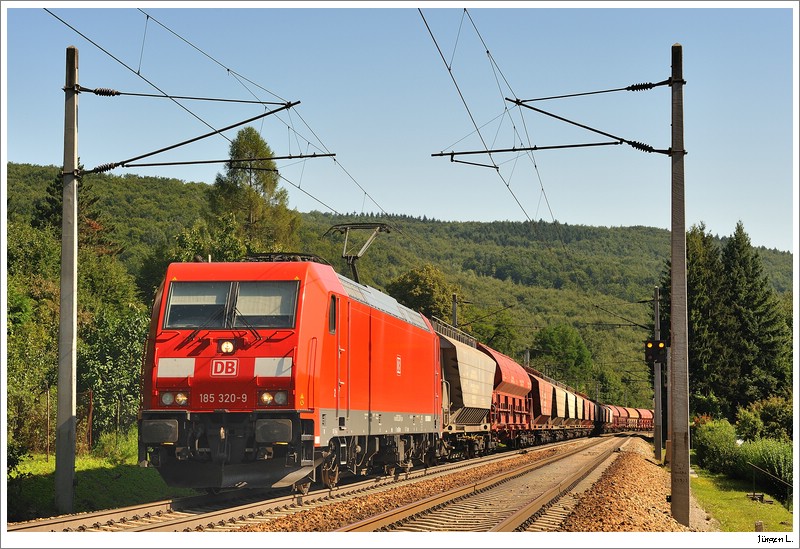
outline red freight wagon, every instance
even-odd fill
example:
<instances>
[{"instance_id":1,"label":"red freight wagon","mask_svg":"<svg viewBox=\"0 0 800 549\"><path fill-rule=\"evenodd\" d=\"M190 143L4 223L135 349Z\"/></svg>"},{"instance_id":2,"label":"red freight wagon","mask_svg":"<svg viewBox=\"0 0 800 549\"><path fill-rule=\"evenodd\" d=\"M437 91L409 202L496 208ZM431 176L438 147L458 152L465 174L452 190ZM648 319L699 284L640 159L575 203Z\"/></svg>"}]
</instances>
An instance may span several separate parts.
<instances>
[{"instance_id":1,"label":"red freight wagon","mask_svg":"<svg viewBox=\"0 0 800 549\"><path fill-rule=\"evenodd\" d=\"M653 425L654 415L653 411L646 409L637 409L640 415L639 429L645 431L653 429Z\"/></svg>"},{"instance_id":2,"label":"red freight wagon","mask_svg":"<svg viewBox=\"0 0 800 549\"><path fill-rule=\"evenodd\" d=\"M638 430L639 425L640 415L638 409L627 407L624 408L628 415L627 428L630 430Z\"/></svg>"},{"instance_id":3,"label":"red freight wagon","mask_svg":"<svg viewBox=\"0 0 800 549\"><path fill-rule=\"evenodd\" d=\"M620 406L612 405L610 406L613 413L613 419L612 424L616 430L623 430L627 429L628 423L628 413L626 408Z\"/></svg>"},{"instance_id":4,"label":"red freight wagon","mask_svg":"<svg viewBox=\"0 0 800 549\"><path fill-rule=\"evenodd\" d=\"M500 442L507 443L515 438L519 433L530 429L530 403L528 396L532 387L531 379L522 367L508 356L479 343L478 348L492 358L496 363L494 379L492 428Z\"/></svg>"},{"instance_id":5,"label":"red freight wagon","mask_svg":"<svg viewBox=\"0 0 800 549\"><path fill-rule=\"evenodd\" d=\"M538 376L534 375L529 375L532 382L532 389L531 393L533 422L535 427L544 427L550 424L551 417L553 414L552 410L554 393L552 384Z\"/></svg>"}]
</instances>

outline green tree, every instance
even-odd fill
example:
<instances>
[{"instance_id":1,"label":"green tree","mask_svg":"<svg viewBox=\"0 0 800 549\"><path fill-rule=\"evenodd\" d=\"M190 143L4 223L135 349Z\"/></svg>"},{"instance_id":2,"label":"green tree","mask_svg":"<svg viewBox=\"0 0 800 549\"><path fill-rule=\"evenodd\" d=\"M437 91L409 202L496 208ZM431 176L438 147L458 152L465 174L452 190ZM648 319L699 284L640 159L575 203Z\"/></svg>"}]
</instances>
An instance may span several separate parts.
<instances>
[{"instance_id":1,"label":"green tree","mask_svg":"<svg viewBox=\"0 0 800 549\"><path fill-rule=\"evenodd\" d=\"M493 312L487 312L479 309L471 313L466 322L457 326L491 348L513 357L517 350L515 346L518 339L518 331L515 327L515 322L506 308Z\"/></svg>"},{"instance_id":2,"label":"green tree","mask_svg":"<svg viewBox=\"0 0 800 549\"><path fill-rule=\"evenodd\" d=\"M687 298L688 304L690 411L696 415L705 415L735 421L737 409L775 393L790 395L791 374L789 364L790 333L784 311L765 275L758 254L751 246L742 224L738 222L734 234L720 251L703 225L693 226L687 235ZM669 325L671 275L668 262L662 279L661 310L663 324Z\"/></svg>"},{"instance_id":3,"label":"green tree","mask_svg":"<svg viewBox=\"0 0 800 549\"><path fill-rule=\"evenodd\" d=\"M209 191L209 201L212 213L219 219L224 219L227 214L233 214L239 231L250 252L287 251L297 245L296 233L300 224L300 214L288 208L288 192L279 186L279 174L272 157L271 149L254 128L248 126L240 130L229 148L230 161L226 166L224 175L218 174L214 184Z\"/></svg>"},{"instance_id":4,"label":"green tree","mask_svg":"<svg viewBox=\"0 0 800 549\"><path fill-rule=\"evenodd\" d=\"M58 357L59 299L60 294L58 281L60 244L52 228L37 230L24 223L9 222L8 227L8 294L6 331L7 339L6 368L7 372L7 432L9 440L22 449L43 452L48 436L47 430L48 420L45 399L49 388L56 386Z\"/></svg>"},{"instance_id":5,"label":"green tree","mask_svg":"<svg viewBox=\"0 0 800 549\"><path fill-rule=\"evenodd\" d=\"M420 312L428 317L435 316L443 320L449 319L452 308L452 296L455 292L454 287L448 284L442 271L430 264L426 264L422 267L403 274L388 283L386 287L388 293L404 305Z\"/></svg>"},{"instance_id":6,"label":"green tree","mask_svg":"<svg viewBox=\"0 0 800 549\"><path fill-rule=\"evenodd\" d=\"M234 213L228 213L221 216L211 228L205 220L197 220L191 228L184 229L175 237L175 241L168 253L169 260L184 262L200 260L225 261L235 261L240 260L247 254L247 247L237 231L237 225Z\"/></svg>"},{"instance_id":7,"label":"green tree","mask_svg":"<svg viewBox=\"0 0 800 549\"><path fill-rule=\"evenodd\" d=\"M123 432L135 423L139 400L139 379L141 360L149 319L143 307L102 311L90 328L86 330L78 355L79 384L84 390L91 389L94 409L92 423L94 440L98 440L101 433Z\"/></svg>"},{"instance_id":8,"label":"green tree","mask_svg":"<svg viewBox=\"0 0 800 549\"><path fill-rule=\"evenodd\" d=\"M689 369L689 382L693 414L728 417L732 409L724 404L732 398L733 387L728 383L720 382L736 374L731 363L727 358L725 342L720 336L719 329L725 311L721 306L720 275L723 271L720 253L712 235L705 230L705 223L691 227L686 236L687 258L688 343ZM669 319L670 277L668 273L665 280L667 304L665 310Z\"/></svg>"},{"instance_id":9,"label":"green tree","mask_svg":"<svg viewBox=\"0 0 800 549\"><path fill-rule=\"evenodd\" d=\"M781 441L791 441L793 437L793 418L794 420L792 400L779 396L772 396L765 399L754 402L748 406L747 411L757 415L761 423L762 428L758 435L764 438L769 438Z\"/></svg>"},{"instance_id":10,"label":"green tree","mask_svg":"<svg viewBox=\"0 0 800 549\"><path fill-rule=\"evenodd\" d=\"M48 422L46 398L57 399L54 389L57 385L60 278L60 242L55 228L50 225L38 230L24 223L9 222L8 275L7 335L8 339L7 360L8 381L7 406L9 439L25 448L42 452L49 437L47 429ZM142 308L133 278L113 255L98 255L96 247L79 248L78 267L78 346L82 351L91 353L93 343L83 340L87 333L94 333L99 329L95 324L98 315L115 313ZM51 417L55 408L51 406Z\"/></svg>"},{"instance_id":11,"label":"green tree","mask_svg":"<svg viewBox=\"0 0 800 549\"><path fill-rule=\"evenodd\" d=\"M531 365L538 370L546 373L556 379L564 381L579 390L585 390L593 369L591 354L577 329L565 324L554 324L546 327L536 333L533 342Z\"/></svg>"},{"instance_id":12,"label":"green tree","mask_svg":"<svg viewBox=\"0 0 800 549\"><path fill-rule=\"evenodd\" d=\"M722 320L720 337L728 350L724 358L733 365L733 370L739 375L724 378L724 384L736 387L731 402L732 410L776 394L788 397L791 393L791 360L790 334L773 289L763 272L763 268L758 252L751 247L749 236L744 232L743 224L739 221L733 234L722 249L722 262L725 275L721 290L721 302L728 312Z\"/></svg>"},{"instance_id":13,"label":"green tree","mask_svg":"<svg viewBox=\"0 0 800 549\"><path fill-rule=\"evenodd\" d=\"M94 187L97 183L97 177L91 174L79 177L77 186L78 246L82 248L92 247L96 253L106 255L117 255L123 248L112 239L114 228L107 218L99 204L99 196ZM34 228L52 227L59 236L62 228L63 206L63 177L60 173L49 182L46 194L34 204L35 214L31 223ZM84 168L80 164L79 169Z\"/></svg>"},{"instance_id":14,"label":"green tree","mask_svg":"<svg viewBox=\"0 0 800 549\"><path fill-rule=\"evenodd\" d=\"M737 413L736 428L737 434L745 441L753 441L761 438L764 430L764 425L759 413L753 410L751 406L746 409L739 406Z\"/></svg>"}]
</instances>

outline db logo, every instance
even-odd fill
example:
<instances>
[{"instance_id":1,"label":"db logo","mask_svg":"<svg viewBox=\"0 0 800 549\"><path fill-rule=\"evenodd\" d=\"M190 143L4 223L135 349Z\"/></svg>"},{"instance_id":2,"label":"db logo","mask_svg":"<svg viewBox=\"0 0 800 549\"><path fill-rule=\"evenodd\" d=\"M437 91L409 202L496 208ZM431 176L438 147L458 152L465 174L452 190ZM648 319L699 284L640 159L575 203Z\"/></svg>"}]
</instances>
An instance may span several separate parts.
<instances>
[{"instance_id":1,"label":"db logo","mask_svg":"<svg viewBox=\"0 0 800 549\"><path fill-rule=\"evenodd\" d=\"M213 359L211 365L211 376L236 376L238 373L238 359Z\"/></svg>"}]
</instances>

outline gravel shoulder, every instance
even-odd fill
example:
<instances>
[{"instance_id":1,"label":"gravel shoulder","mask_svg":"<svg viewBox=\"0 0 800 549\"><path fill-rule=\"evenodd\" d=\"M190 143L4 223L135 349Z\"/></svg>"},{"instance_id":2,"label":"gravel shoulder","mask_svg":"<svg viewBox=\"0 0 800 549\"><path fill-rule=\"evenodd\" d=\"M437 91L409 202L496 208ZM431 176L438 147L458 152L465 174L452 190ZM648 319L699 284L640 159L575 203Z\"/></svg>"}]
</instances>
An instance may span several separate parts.
<instances>
[{"instance_id":1,"label":"gravel shoulder","mask_svg":"<svg viewBox=\"0 0 800 549\"><path fill-rule=\"evenodd\" d=\"M667 497L671 492L671 479L669 471L654 460L651 445L641 438L633 436L618 454L617 458L604 473L599 481L584 493L574 511L563 523L560 531L565 532L720 532L719 522L707 513L690 493L690 508L689 527L679 523L672 516Z\"/></svg>"},{"instance_id":2,"label":"gravel shoulder","mask_svg":"<svg viewBox=\"0 0 800 549\"><path fill-rule=\"evenodd\" d=\"M574 510L561 525L560 532L719 532L719 524L702 509L691 496L690 528L673 519L666 497L670 492L670 472L654 461L652 447L640 437L631 437L598 482L584 492ZM347 524L446 490L450 488L472 482L496 472L501 467L494 465L418 483L412 486L394 489L389 493L371 495L307 511L262 524L244 527L238 531L283 532L321 532L334 530ZM544 448L538 452L519 457L503 465L504 469L522 462L540 459L556 451Z\"/></svg>"}]
</instances>

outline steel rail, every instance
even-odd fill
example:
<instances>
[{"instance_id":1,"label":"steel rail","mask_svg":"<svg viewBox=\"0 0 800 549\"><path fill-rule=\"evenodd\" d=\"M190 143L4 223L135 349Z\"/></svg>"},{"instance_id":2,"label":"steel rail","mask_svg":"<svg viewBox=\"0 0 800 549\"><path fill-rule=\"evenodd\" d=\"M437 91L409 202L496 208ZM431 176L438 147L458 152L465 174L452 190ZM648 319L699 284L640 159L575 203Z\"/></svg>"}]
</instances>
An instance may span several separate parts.
<instances>
[{"instance_id":1,"label":"steel rail","mask_svg":"<svg viewBox=\"0 0 800 549\"><path fill-rule=\"evenodd\" d=\"M588 445L579 445L579 447L571 449L564 453L542 459L490 477L486 479L447 491L384 513L379 514L336 530L338 532L373 532L385 527L405 520L412 516L420 514L427 510L478 492L529 472L559 461L585 450Z\"/></svg>"}]
</instances>

